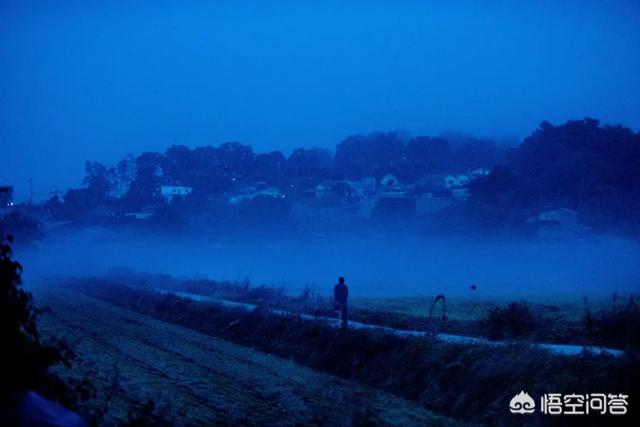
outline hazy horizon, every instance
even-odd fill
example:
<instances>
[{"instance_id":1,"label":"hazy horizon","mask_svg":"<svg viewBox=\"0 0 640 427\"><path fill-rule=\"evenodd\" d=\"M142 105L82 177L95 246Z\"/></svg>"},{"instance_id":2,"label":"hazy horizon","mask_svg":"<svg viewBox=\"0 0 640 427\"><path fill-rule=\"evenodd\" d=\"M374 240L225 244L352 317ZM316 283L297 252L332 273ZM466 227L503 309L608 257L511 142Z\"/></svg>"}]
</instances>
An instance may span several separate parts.
<instances>
[{"instance_id":1,"label":"hazy horizon","mask_svg":"<svg viewBox=\"0 0 640 427\"><path fill-rule=\"evenodd\" d=\"M380 2L323 3L197 2L174 4L163 2L66 2L62 5L44 1L5 1L0 6L0 52L6 60L0 70L0 141L6 153L0 160L0 184L15 185L17 201L28 195L28 179L32 178L36 200L47 196L56 185L60 189L80 185L85 159L111 164L131 152L162 151L174 143L192 147L234 141L252 145L256 151L281 150L286 153L301 146L333 147L349 134L399 130L414 135L456 131L486 137L521 139L546 120L557 124L587 116L640 130L640 27L636 26L640 5L627 1L601 3L596 1L489 3L406 2L391 5Z\"/></svg>"},{"instance_id":2,"label":"hazy horizon","mask_svg":"<svg viewBox=\"0 0 640 427\"><path fill-rule=\"evenodd\" d=\"M34 248L17 248L16 255L25 265L24 278L27 283L57 283L51 278L102 275L111 269L123 267L146 273L163 273L178 277L207 277L214 280L240 281L249 278L254 285L264 284L278 286L297 296L307 284L315 286L318 295L327 295L338 276L346 276L354 297L391 297L445 293L449 296L500 297L524 297L559 295L608 295L614 292L637 292L640 276L638 241L603 235L582 241L559 241L451 236L408 235L403 233L378 231L362 235L347 233L324 235L313 233L276 233L266 236L185 233L170 235L94 226L66 232L54 231ZM472 294L468 287L473 284L479 288Z\"/></svg>"}]
</instances>

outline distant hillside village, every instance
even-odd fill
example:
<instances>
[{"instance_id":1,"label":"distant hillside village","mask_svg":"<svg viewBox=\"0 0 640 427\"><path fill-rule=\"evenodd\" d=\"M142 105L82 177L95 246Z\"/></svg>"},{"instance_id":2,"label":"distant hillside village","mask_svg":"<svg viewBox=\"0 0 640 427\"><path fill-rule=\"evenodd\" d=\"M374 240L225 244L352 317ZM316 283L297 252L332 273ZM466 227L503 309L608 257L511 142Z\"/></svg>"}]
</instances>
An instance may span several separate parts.
<instances>
[{"instance_id":1,"label":"distant hillside village","mask_svg":"<svg viewBox=\"0 0 640 427\"><path fill-rule=\"evenodd\" d=\"M410 209L417 215L432 213L450 206L459 201L466 201L469 197L469 184L473 179L490 174L489 168L479 168L466 174L448 175L444 176L438 175L427 176L413 183L402 183L394 174L388 174L379 179L373 176L351 180L343 179L327 179L310 188L303 188L296 192L294 184L290 184L289 188L276 186L263 181L246 183L246 185L238 185L234 189L223 194L229 204L236 205L251 201L257 198L280 199L287 199L292 202L314 202L305 204L321 209L351 207L358 206L357 216L370 219L375 206L383 199L395 199L413 201L416 205ZM189 197L194 191L194 187L178 185L160 185L158 190L162 203L173 203L179 198ZM123 215L143 219L149 218L153 214L155 205L144 206L141 212L128 212ZM206 198L210 202L216 200L216 195Z\"/></svg>"},{"instance_id":2,"label":"distant hillside village","mask_svg":"<svg viewBox=\"0 0 640 427\"><path fill-rule=\"evenodd\" d=\"M111 168L98 162L87 162L81 188L70 189L61 197L56 193L46 202L39 204L15 204L10 187L0 188L2 224L5 229L31 226L30 222L51 225L78 222L87 223L145 225L174 230L192 227L201 228L294 226L309 229L353 227L364 224L399 226L407 224L434 224L440 229L454 227L485 232L517 232L550 239L574 239L591 232L637 233L640 222L640 136L629 129L619 126L602 126L594 119L585 119L555 126L545 122L518 146L506 147L491 141L453 135L436 138L423 136L407 139L394 132L349 137L336 146L335 152L319 148L297 148L287 158L282 152L255 153L250 146L234 143L194 148L174 144L163 153L150 152L127 157Z\"/></svg>"}]
</instances>

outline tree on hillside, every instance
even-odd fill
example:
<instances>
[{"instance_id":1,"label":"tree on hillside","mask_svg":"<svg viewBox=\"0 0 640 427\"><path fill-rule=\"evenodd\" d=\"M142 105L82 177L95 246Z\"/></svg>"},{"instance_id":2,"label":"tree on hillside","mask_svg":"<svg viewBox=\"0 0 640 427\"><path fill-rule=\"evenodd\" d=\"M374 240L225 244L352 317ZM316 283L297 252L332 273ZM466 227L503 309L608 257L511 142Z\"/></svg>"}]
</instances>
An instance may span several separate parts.
<instances>
[{"instance_id":1,"label":"tree on hillside","mask_svg":"<svg viewBox=\"0 0 640 427\"><path fill-rule=\"evenodd\" d=\"M217 149L212 146L196 147L192 152L190 167L186 174L183 184L193 187L195 193L207 196L224 192L231 188L231 180L225 178L218 155Z\"/></svg>"},{"instance_id":2,"label":"tree on hillside","mask_svg":"<svg viewBox=\"0 0 640 427\"><path fill-rule=\"evenodd\" d=\"M162 183L162 166L163 154L152 152L146 152L136 158L136 168L135 177L128 189L125 199L128 206L135 208L139 208L153 204L159 199L159 188Z\"/></svg>"},{"instance_id":3,"label":"tree on hillside","mask_svg":"<svg viewBox=\"0 0 640 427\"><path fill-rule=\"evenodd\" d=\"M606 217L609 222L630 221L637 223L640 211L640 136L627 128L619 126L601 126L597 120L587 118L580 121L570 121L563 125L555 126L545 122L516 149L510 153L509 162L514 172L533 183L542 203L547 204L564 204L576 209L587 217Z\"/></svg>"},{"instance_id":4,"label":"tree on hillside","mask_svg":"<svg viewBox=\"0 0 640 427\"><path fill-rule=\"evenodd\" d=\"M516 225L522 222L524 218L536 205L535 195L525 181L517 176L507 166L496 166L489 175L471 182L470 186L471 196L471 206L473 217L487 225Z\"/></svg>"},{"instance_id":5,"label":"tree on hillside","mask_svg":"<svg viewBox=\"0 0 640 427\"><path fill-rule=\"evenodd\" d=\"M85 176L82 182L82 184L87 186L87 195L95 202L101 201L105 199L114 186L115 172L114 168L108 168L100 162L94 161L85 161Z\"/></svg>"},{"instance_id":6,"label":"tree on hillside","mask_svg":"<svg viewBox=\"0 0 640 427\"><path fill-rule=\"evenodd\" d=\"M491 174L474 182L471 188L473 206L487 213L493 209L498 217L505 214L502 206L506 203L512 216L518 211L521 217L538 209L561 206L577 210L582 221L592 226L603 227L613 226L630 230L640 228L640 135L622 126L601 126L597 120L588 118L578 121L570 121L557 127L545 121L518 147L508 152L506 169L495 168Z\"/></svg>"},{"instance_id":7,"label":"tree on hillside","mask_svg":"<svg viewBox=\"0 0 640 427\"><path fill-rule=\"evenodd\" d=\"M422 137L412 138L407 144L404 150L402 165L402 170L396 173L400 179L411 182L428 175L446 172L449 165L451 155L449 146L446 140L440 138Z\"/></svg>"},{"instance_id":8,"label":"tree on hillside","mask_svg":"<svg viewBox=\"0 0 640 427\"><path fill-rule=\"evenodd\" d=\"M497 145L495 141L473 138L468 138L465 142L458 146L453 150L451 162L451 170L458 172L465 172L479 168L490 168L503 162L505 154L505 150Z\"/></svg>"},{"instance_id":9,"label":"tree on hillside","mask_svg":"<svg viewBox=\"0 0 640 427\"><path fill-rule=\"evenodd\" d=\"M118 197L126 194L131 183L135 178L136 168L135 155L127 155L126 157L119 161L115 168L115 183L114 190Z\"/></svg>"},{"instance_id":10,"label":"tree on hillside","mask_svg":"<svg viewBox=\"0 0 640 427\"><path fill-rule=\"evenodd\" d=\"M349 137L336 146L335 163L335 170L346 178L359 178L367 176L374 176L378 178L390 173L395 173L401 167L404 150L404 144L397 133L393 132L386 133L376 133L365 136L359 135Z\"/></svg>"},{"instance_id":11,"label":"tree on hillside","mask_svg":"<svg viewBox=\"0 0 640 427\"><path fill-rule=\"evenodd\" d=\"M278 185L282 183L285 175L285 168L287 160L283 154L279 151L273 151L271 152L258 154L255 159L254 166L251 175L252 179L256 181L263 181L272 185Z\"/></svg>"},{"instance_id":12,"label":"tree on hillside","mask_svg":"<svg viewBox=\"0 0 640 427\"><path fill-rule=\"evenodd\" d=\"M245 182L249 176L254 163L255 156L252 147L248 145L244 145L236 142L223 143L217 150L218 154L219 163L225 177L233 182Z\"/></svg>"},{"instance_id":13,"label":"tree on hillside","mask_svg":"<svg viewBox=\"0 0 640 427\"><path fill-rule=\"evenodd\" d=\"M109 194L112 190L116 188L116 182L118 179L118 171L114 168L109 168L99 162L91 161L85 162L85 174L82 183L86 188L70 189L64 194L64 204L60 203L57 195L53 196L47 203L48 210L56 217L63 219L69 219L73 220L82 218L96 208L110 204L114 201Z\"/></svg>"},{"instance_id":14,"label":"tree on hillside","mask_svg":"<svg viewBox=\"0 0 640 427\"><path fill-rule=\"evenodd\" d=\"M309 149L301 148L295 149L288 158L285 169L287 178L291 179L302 178L309 178L316 183L330 177L333 158L331 151L324 149L315 147Z\"/></svg>"},{"instance_id":15,"label":"tree on hillside","mask_svg":"<svg viewBox=\"0 0 640 427\"><path fill-rule=\"evenodd\" d=\"M161 167L165 176L167 177L169 182L176 184L187 185L189 171L193 168L193 163L192 152L186 145L173 145L167 149L162 160Z\"/></svg>"},{"instance_id":16,"label":"tree on hillside","mask_svg":"<svg viewBox=\"0 0 640 427\"><path fill-rule=\"evenodd\" d=\"M451 153L450 162L447 168L447 172L462 173L478 168L490 168L496 165L504 163L507 150L507 148L499 145L493 139L479 138L468 134L452 132L448 132L439 136L446 141L449 145Z\"/></svg>"}]
</instances>

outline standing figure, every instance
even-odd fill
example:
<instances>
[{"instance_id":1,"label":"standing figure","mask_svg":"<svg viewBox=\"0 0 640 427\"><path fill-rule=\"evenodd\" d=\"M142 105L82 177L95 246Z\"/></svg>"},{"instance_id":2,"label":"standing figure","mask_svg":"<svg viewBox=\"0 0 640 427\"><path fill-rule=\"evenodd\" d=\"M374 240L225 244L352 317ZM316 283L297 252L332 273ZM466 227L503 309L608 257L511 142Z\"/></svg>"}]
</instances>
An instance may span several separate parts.
<instances>
[{"instance_id":1,"label":"standing figure","mask_svg":"<svg viewBox=\"0 0 640 427\"><path fill-rule=\"evenodd\" d=\"M340 313L343 328L346 328L348 322L347 315L347 311L348 289L345 283L344 277L339 277L339 283L335 285L334 290L334 295L335 307Z\"/></svg>"}]
</instances>

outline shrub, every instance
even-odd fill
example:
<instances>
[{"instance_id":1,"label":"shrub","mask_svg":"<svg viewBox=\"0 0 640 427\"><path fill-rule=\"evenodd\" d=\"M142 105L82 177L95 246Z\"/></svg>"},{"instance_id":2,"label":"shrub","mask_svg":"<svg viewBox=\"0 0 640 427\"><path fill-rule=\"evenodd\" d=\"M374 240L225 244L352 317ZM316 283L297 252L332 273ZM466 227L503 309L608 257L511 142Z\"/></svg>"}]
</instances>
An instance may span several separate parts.
<instances>
[{"instance_id":1,"label":"shrub","mask_svg":"<svg viewBox=\"0 0 640 427\"><path fill-rule=\"evenodd\" d=\"M632 301L624 309L618 310L602 310L595 316L590 318L592 332L592 336L600 342L611 345L624 346L628 346L636 348L640 347L640 310L636 304Z\"/></svg>"},{"instance_id":2,"label":"shrub","mask_svg":"<svg viewBox=\"0 0 640 427\"><path fill-rule=\"evenodd\" d=\"M514 302L505 307L497 307L489 310L485 321L485 325L488 329L488 336L492 339L519 338L530 335L538 326L540 322L534 314L527 303L521 302Z\"/></svg>"}]
</instances>

